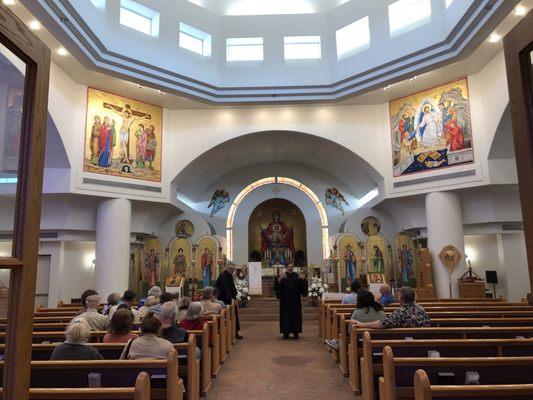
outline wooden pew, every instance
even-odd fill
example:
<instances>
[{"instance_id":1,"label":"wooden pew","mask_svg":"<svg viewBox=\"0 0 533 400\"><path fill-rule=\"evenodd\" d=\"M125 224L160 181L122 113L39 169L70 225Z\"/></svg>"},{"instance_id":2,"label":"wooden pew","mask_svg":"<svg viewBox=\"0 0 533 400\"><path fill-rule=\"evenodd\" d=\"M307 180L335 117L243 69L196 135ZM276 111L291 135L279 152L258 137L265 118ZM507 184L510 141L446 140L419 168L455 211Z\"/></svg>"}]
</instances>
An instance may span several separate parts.
<instances>
[{"instance_id":1,"label":"wooden pew","mask_svg":"<svg viewBox=\"0 0 533 400\"><path fill-rule=\"evenodd\" d=\"M533 356L533 339L449 339L379 340L372 340L369 332L363 332L363 353L364 365L361 363L362 399L367 400L374 399L374 378L378 377L382 370L381 354L386 346L391 347L397 357L427 357L430 350L438 351L442 357L491 357L514 356Z\"/></svg>"},{"instance_id":2,"label":"wooden pew","mask_svg":"<svg viewBox=\"0 0 533 400\"><path fill-rule=\"evenodd\" d=\"M165 389L152 387L150 399L183 400L183 383L178 374L178 362L176 350L172 349L166 360L101 360L79 361L31 361L31 367L30 387L44 389L59 388L87 388L89 373L100 373L102 388L113 388L119 386L129 387L133 385L139 373L144 371L154 375L165 375ZM4 363L0 361L0 368L4 368Z\"/></svg>"},{"instance_id":3,"label":"wooden pew","mask_svg":"<svg viewBox=\"0 0 533 400\"><path fill-rule=\"evenodd\" d=\"M128 400L150 400L150 376L145 372L141 372L137 377L134 387L94 388L79 388L75 389L69 388L29 388L29 400L56 400L60 399L69 400L116 400L121 399ZM3 389L0 387L0 399L3 398Z\"/></svg>"},{"instance_id":4,"label":"wooden pew","mask_svg":"<svg viewBox=\"0 0 533 400\"><path fill-rule=\"evenodd\" d=\"M451 377L456 385L463 384L466 371L479 371L481 384L530 384L533 380L533 357L476 357L468 358L460 357L450 358L446 357L436 358L425 358L413 357L407 358L395 357L392 349L387 345L383 350L383 368L382 395L381 400L414 399L413 377L417 369L424 369L432 381L438 380L438 373L446 372L455 374Z\"/></svg>"},{"instance_id":5,"label":"wooden pew","mask_svg":"<svg viewBox=\"0 0 533 400\"><path fill-rule=\"evenodd\" d=\"M473 398L477 399L484 398L492 398L496 397L501 400L510 400L522 397L529 399L533 398L533 384L487 385L431 385L428 375L424 370L417 370L414 377L414 386L415 400L451 399L466 398Z\"/></svg>"},{"instance_id":6,"label":"wooden pew","mask_svg":"<svg viewBox=\"0 0 533 400\"><path fill-rule=\"evenodd\" d=\"M198 394L192 398L197 398L200 393L200 361L196 359L196 336L191 332L187 343L178 343L174 344L174 349L180 353L186 353L186 355L178 355L178 359L186 359L186 364L179 367L179 376L184 376L187 380L187 390ZM117 343L90 343L90 345L97 349L105 360L118 360L124 348L125 344ZM45 361L49 360L54 349L59 343L49 343L45 344L32 344L32 361ZM0 353L4 354L5 348L5 344L0 344Z\"/></svg>"},{"instance_id":7,"label":"wooden pew","mask_svg":"<svg viewBox=\"0 0 533 400\"><path fill-rule=\"evenodd\" d=\"M352 328L350 334L350 340L348 349L349 377L349 383L355 393L361 392L360 371L362 367L360 364L360 359L363 355L363 336L365 332L369 332L373 340L403 340L407 337L411 337L415 340L422 339L475 339L508 338L512 339L517 337L533 338L533 326L519 327L453 327L443 328L439 327L421 328L368 329L362 329Z\"/></svg>"}]
</instances>

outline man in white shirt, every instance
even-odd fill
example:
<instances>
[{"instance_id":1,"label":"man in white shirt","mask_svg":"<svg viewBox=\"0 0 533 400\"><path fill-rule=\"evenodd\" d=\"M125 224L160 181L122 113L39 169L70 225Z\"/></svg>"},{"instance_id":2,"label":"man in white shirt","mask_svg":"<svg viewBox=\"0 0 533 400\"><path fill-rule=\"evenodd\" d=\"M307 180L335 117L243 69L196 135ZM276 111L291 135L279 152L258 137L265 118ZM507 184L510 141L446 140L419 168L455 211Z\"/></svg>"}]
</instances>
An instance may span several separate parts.
<instances>
[{"instance_id":1,"label":"man in white shirt","mask_svg":"<svg viewBox=\"0 0 533 400\"><path fill-rule=\"evenodd\" d=\"M91 330L98 331L102 331L107 330L109 323L108 317L98 313L98 309L101 302L100 296L96 295L92 295L86 298L87 311L78 316L81 318L84 318L87 322Z\"/></svg>"}]
</instances>

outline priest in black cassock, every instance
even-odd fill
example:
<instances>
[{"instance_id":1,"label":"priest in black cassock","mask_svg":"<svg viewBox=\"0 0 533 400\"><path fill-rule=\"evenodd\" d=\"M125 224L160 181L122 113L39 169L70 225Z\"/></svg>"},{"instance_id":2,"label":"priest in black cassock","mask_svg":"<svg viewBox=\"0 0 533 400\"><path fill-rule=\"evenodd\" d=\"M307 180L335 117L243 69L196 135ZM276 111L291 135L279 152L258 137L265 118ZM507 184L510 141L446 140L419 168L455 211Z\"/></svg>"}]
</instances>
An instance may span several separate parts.
<instances>
[{"instance_id":1,"label":"priest in black cassock","mask_svg":"<svg viewBox=\"0 0 533 400\"><path fill-rule=\"evenodd\" d=\"M276 296L280 301L280 333L282 333L284 339L288 339L291 332L296 340L297 339L302 332L302 315L301 296L307 296L308 288L307 279L295 272L293 264L289 263L286 270L275 282L275 290Z\"/></svg>"}]
</instances>

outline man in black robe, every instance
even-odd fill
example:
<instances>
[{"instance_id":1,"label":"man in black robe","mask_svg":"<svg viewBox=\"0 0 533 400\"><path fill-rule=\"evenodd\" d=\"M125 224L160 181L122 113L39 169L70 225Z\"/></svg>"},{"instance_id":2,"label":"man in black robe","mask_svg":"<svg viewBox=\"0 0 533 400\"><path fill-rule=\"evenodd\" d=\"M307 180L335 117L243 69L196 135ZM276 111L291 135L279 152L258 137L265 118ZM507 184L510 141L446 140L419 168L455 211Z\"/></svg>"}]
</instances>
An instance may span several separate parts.
<instances>
[{"instance_id":1,"label":"man in black robe","mask_svg":"<svg viewBox=\"0 0 533 400\"><path fill-rule=\"evenodd\" d=\"M280 333L282 333L284 339L288 339L291 332L296 340L299 338L299 334L302 333L302 317L301 296L307 296L308 286L307 280L304 277L293 271L294 267L291 262L287 267L287 271L282 274L275 282L275 288L276 296L280 301Z\"/></svg>"},{"instance_id":2,"label":"man in black robe","mask_svg":"<svg viewBox=\"0 0 533 400\"><path fill-rule=\"evenodd\" d=\"M235 272L235 266L232 264L228 264L224 270L220 273L218 277L215 285L218 290L218 294L217 299L223 301L226 305L237 304L236 298L237 294L237 290L235 286L233 276ZM238 313L238 308L236 305L235 309L236 327L236 339L242 339L243 337L239 334L240 328Z\"/></svg>"}]
</instances>

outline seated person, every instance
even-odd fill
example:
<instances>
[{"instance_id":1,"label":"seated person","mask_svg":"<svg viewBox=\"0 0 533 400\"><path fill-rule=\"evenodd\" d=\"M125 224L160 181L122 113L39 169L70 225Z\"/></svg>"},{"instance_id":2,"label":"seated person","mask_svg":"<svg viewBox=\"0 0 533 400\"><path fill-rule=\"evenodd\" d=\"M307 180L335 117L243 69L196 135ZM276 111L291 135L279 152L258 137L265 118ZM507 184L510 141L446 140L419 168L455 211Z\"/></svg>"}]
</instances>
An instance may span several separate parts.
<instances>
[{"instance_id":1,"label":"seated person","mask_svg":"<svg viewBox=\"0 0 533 400\"><path fill-rule=\"evenodd\" d=\"M98 311L101 301L100 297L97 295L91 295L86 298L86 311L78 316L86 320L91 330L100 331L107 330L109 323L109 318L106 316L98 313Z\"/></svg>"},{"instance_id":2,"label":"seated person","mask_svg":"<svg viewBox=\"0 0 533 400\"><path fill-rule=\"evenodd\" d=\"M145 316L141 322L141 335L137 338L130 340L125 347L119 359L141 359L145 358L156 359L167 359L168 353L174 346L167 340L160 337L162 328L162 324L159 318L153 312L149 311Z\"/></svg>"},{"instance_id":3,"label":"seated person","mask_svg":"<svg viewBox=\"0 0 533 400\"><path fill-rule=\"evenodd\" d=\"M218 288L214 287L213 288L213 296L212 300L217 303L220 304L221 308L224 309L226 308L226 306L224 302L220 300L218 300Z\"/></svg>"},{"instance_id":4,"label":"seated person","mask_svg":"<svg viewBox=\"0 0 533 400\"><path fill-rule=\"evenodd\" d=\"M134 319L133 314L130 309L122 308L124 309L119 309L114 313L109 326L109 330L103 338L103 343L127 343L131 339L137 338L139 336L131 332L133 327L133 323Z\"/></svg>"},{"instance_id":5,"label":"seated person","mask_svg":"<svg viewBox=\"0 0 533 400\"><path fill-rule=\"evenodd\" d=\"M381 294L380 301L381 305L385 307L389 304L397 302L396 301L396 300L392 294L390 287L388 284L382 284L379 290Z\"/></svg>"},{"instance_id":6,"label":"seated person","mask_svg":"<svg viewBox=\"0 0 533 400\"><path fill-rule=\"evenodd\" d=\"M351 282L350 289L350 293L345 294L342 299L341 304L357 304L357 295L358 291L361 287L359 280L355 279Z\"/></svg>"},{"instance_id":7,"label":"seated person","mask_svg":"<svg viewBox=\"0 0 533 400\"><path fill-rule=\"evenodd\" d=\"M159 298L159 302L155 305L150 308L150 309L155 315L159 316L163 304L169 301L173 301L174 297L172 293L167 292L163 292Z\"/></svg>"},{"instance_id":8,"label":"seated person","mask_svg":"<svg viewBox=\"0 0 533 400\"><path fill-rule=\"evenodd\" d=\"M98 295L98 294L95 290L91 289L88 289L84 291L81 296L81 301L82 307L76 314L76 316L78 316L85 312L87 310L86 305L86 300L88 296L94 295Z\"/></svg>"},{"instance_id":9,"label":"seated person","mask_svg":"<svg viewBox=\"0 0 533 400\"><path fill-rule=\"evenodd\" d=\"M398 290L400 305L397 309L380 321L366 322L355 320L355 326L359 328L380 328L387 329L392 328L409 327L413 328L418 327L430 327L430 318L422 307L415 302L416 294L412 288L405 286Z\"/></svg>"},{"instance_id":10,"label":"seated person","mask_svg":"<svg viewBox=\"0 0 533 400\"><path fill-rule=\"evenodd\" d=\"M188 341L188 335L186 330L176 325L176 317L178 309L177 305L174 301L170 301L163 304L160 315L162 322L162 337L166 339L172 343L180 343ZM197 345L196 350L196 358L199 359L201 358L201 350ZM187 351L184 350L179 353L187 355Z\"/></svg>"},{"instance_id":11,"label":"seated person","mask_svg":"<svg viewBox=\"0 0 533 400\"><path fill-rule=\"evenodd\" d=\"M90 328L86 320L76 316L70 323L65 332L66 339L64 343L58 345L53 351L50 360L99 360L103 358L98 351L87 343L88 341L90 333Z\"/></svg>"},{"instance_id":12,"label":"seated person","mask_svg":"<svg viewBox=\"0 0 533 400\"><path fill-rule=\"evenodd\" d=\"M162 337L172 343L178 343L185 342L187 338L187 331L181 328L176 325L177 306L174 301L170 301L163 304L161 310L160 316L162 324Z\"/></svg>"},{"instance_id":13,"label":"seated person","mask_svg":"<svg viewBox=\"0 0 533 400\"><path fill-rule=\"evenodd\" d=\"M186 330L202 330L205 322L202 316L203 311L203 307L201 302L194 302L190 304L190 305L184 318L179 322L178 326Z\"/></svg>"},{"instance_id":14,"label":"seated person","mask_svg":"<svg viewBox=\"0 0 533 400\"><path fill-rule=\"evenodd\" d=\"M357 293L357 307L351 315L350 320L364 322L381 321L386 317L381 304L375 301L374 295L368 289L361 288ZM337 338L330 340L326 340L327 345L338 351L339 345Z\"/></svg>"},{"instance_id":15,"label":"seated person","mask_svg":"<svg viewBox=\"0 0 533 400\"><path fill-rule=\"evenodd\" d=\"M191 303L191 298L186 296L181 298L178 302L178 309L176 318L176 322L178 323L184 318Z\"/></svg>"},{"instance_id":16,"label":"seated person","mask_svg":"<svg viewBox=\"0 0 533 400\"><path fill-rule=\"evenodd\" d=\"M121 304L126 304L131 310L134 316L134 322L139 322L140 320L137 310L133 308L134 303L137 298L137 294L132 290L126 290L123 295L121 300L118 305L114 306L111 307L109 311L109 318L111 319L113 314Z\"/></svg>"},{"instance_id":17,"label":"seated person","mask_svg":"<svg viewBox=\"0 0 533 400\"><path fill-rule=\"evenodd\" d=\"M142 305L138 310L139 316L139 317L142 321L142 319L147 312L150 311L151 307L156 306L159 302L159 297L156 297L152 295L150 295L145 299L143 307Z\"/></svg>"},{"instance_id":18,"label":"seated person","mask_svg":"<svg viewBox=\"0 0 533 400\"><path fill-rule=\"evenodd\" d=\"M120 294L118 293L112 293L108 295L107 299L107 303L103 308L102 314L105 315L109 315L109 312L111 308L112 307L119 304L120 300Z\"/></svg>"},{"instance_id":19,"label":"seated person","mask_svg":"<svg viewBox=\"0 0 533 400\"><path fill-rule=\"evenodd\" d=\"M213 301L213 288L210 286L205 286L202 290L202 301L201 301L203 308L203 315L217 315L221 313L222 307L218 303Z\"/></svg>"},{"instance_id":20,"label":"seated person","mask_svg":"<svg viewBox=\"0 0 533 400\"><path fill-rule=\"evenodd\" d=\"M143 298L140 300L138 305L139 309L143 306L144 306L146 301L148 297L153 296L157 298L158 298L161 296L162 292L161 288L158 286L152 286L148 291L147 298Z\"/></svg>"}]
</instances>

